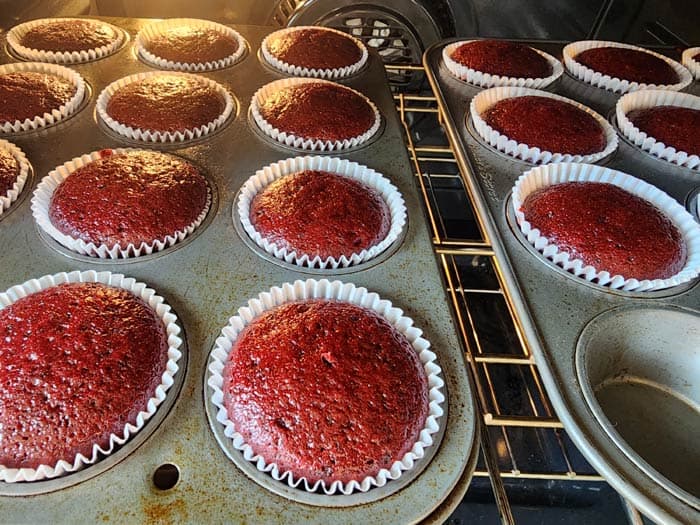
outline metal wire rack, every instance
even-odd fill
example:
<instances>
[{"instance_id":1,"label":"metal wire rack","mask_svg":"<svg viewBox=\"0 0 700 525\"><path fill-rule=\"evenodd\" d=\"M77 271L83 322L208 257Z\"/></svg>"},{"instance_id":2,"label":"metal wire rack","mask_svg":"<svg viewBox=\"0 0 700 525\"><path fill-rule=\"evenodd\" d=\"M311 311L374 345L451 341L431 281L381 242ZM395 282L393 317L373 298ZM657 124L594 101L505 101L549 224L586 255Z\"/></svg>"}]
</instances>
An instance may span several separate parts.
<instances>
[{"instance_id":1,"label":"metal wire rack","mask_svg":"<svg viewBox=\"0 0 700 525\"><path fill-rule=\"evenodd\" d=\"M620 501L612 490L586 461L570 440L553 410L543 386L536 366L503 289L498 262L490 245L485 239L471 210L470 202L452 150L440 127L441 115L435 98L429 93L420 94L398 93L394 96L398 112L404 126L407 145L433 236L434 249L443 271L444 281L476 388L477 404L482 420L481 455L472 485L489 485L500 520L504 523L515 523L517 517L514 511L515 487L527 479L535 487L544 483L548 491L559 485L574 484L578 488L608 491L618 508L618 515L628 522L642 523L640 515L624 501ZM411 70L420 74L422 66L388 66L391 70Z\"/></svg>"}]
</instances>

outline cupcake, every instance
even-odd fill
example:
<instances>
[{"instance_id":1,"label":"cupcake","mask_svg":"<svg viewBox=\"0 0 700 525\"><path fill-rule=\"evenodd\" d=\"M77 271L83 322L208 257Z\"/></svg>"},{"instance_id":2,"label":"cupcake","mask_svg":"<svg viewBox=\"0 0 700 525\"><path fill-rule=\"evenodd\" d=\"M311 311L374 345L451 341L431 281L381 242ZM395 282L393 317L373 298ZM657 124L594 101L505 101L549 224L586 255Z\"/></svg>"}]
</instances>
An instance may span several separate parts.
<instances>
[{"instance_id":1,"label":"cupcake","mask_svg":"<svg viewBox=\"0 0 700 525\"><path fill-rule=\"evenodd\" d=\"M331 269L364 263L381 253L398 239L406 220L406 210L400 193L386 178L367 167L345 160L323 157L299 157L278 162L259 170L242 187L238 204L238 216L248 236L267 252L281 260L301 266Z\"/></svg>"},{"instance_id":2,"label":"cupcake","mask_svg":"<svg viewBox=\"0 0 700 525\"><path fill-rule=\"evenodd\" d=\"M630 141L648 153L675 164L693 169L700 169L700 98L689 94L658 90L645 90L638 92L630 93L620 98L616 108L616 117L621 131Z\"/></svg>"},{"instance_id":3,"label":"cupcake","mask_svg":"<svg viewBox=\"0 0 700 525\"><path fill-rule=\"evenodd\" d=\"M250 302L250 308L243 308L217 340L208 382L213 391L213 402L218 408L217 420L226 427L225 433L248 461L254 461L258 469L294 487L309 491L322 490L327 494L363 492L397 478L424 454L438 428L436 419L442 414L442 381L427 342L418 336L421 331L409 329L412 323L386 301L375 301L377 295L345 283L308 280L285 285Z\"/></svg>"},{"instance_id":4,"label":"cupcake","mask_svg":"<svg viewBox=\"0 0 700 525\"><path fill-rule=\"evenodd\" d=\"M232 97L224 87L210 79L201 76L183 73L142 73L122 78L107 86L97 99L97 111L100 117L107 126L119 134L130 139L148 142L179 142L203 137L222 126L234 109Z\"/></svg>"},{"instance_id":5,"label":"cupcake","mask_svg":"<svg viewBox=\"0 0 700 525\"><path fill-rule=\"evenodd\" d=\"M519 87L502 87L485 90L471 100L470 113L476 130L482 138L502 152L525 161L536 163L579 161L595 162L612 153L617 148L617 139L615 131L601 116L575 101L546 92Z\"/></svg>"},{"instance_id":6,"label":"cupcake","mask_svg":"<svg viewBox=\"0 0 700 525\"><path fill-rule=\"evenodd\" d=\"M121 150L103 150L75 159L57 168L44 178L37 188L32 203L33 214L38 225L58 242L78 253L106 258L131 257L153 253L181 241L197 227L206 216L211 200L208 184L197 167L178 157L154 151L125 149Z\"/></svg>"},{"instance_id":7,"label":"cupcake","mask_svg":"<svg viewBox=\"0 0 700 525\"><path fill-rule=\"evenodd\" d=\"M181 342L176 319L162 299L144 285L109 272L74 272L43 277L12 288L0 296L0 331L0 380L4 386L0 393L0 421L3 431L3 446L0 451L0 479L7 482L40 480L73 472L109 454L141 429L163 400L177 370Z\"/></svg>"},{"instance_id":8,"label":"cupcake","mask_svg":"<svg viewBox=\"0 0 700 525\"><path fill-rule=\"evenodd\" d=\"M364 143L377 133L381 122L380 116L376 107L367 97L352 89L330 81L310 79L283 79L265 85L255 93L251 102L251 112L258 127L269 137L288 146L308 150L335 151L358 146Z\"/></svg>"},{"instance_id":9,"label":"cupcake","mask_svg":"<svg viewBox=\"0 0 700 525\"><path fill-rule=\"evenodd\" d=\"M324 27L312 26L299 26L279 30L267 36L261 44L261 54L265 61L274 68L284 73L297 76L336 79L352 76L363 67L368 57L368 51L361 41L344 32Z\"/></svg>"},{"instance_id":10,"label":"cupcake","mask_svg":"<svg viewBox=\"0 0 700 525\"><path fill-rule=\"evenodd\" d=\"M13 51L25 59L37 61L69 64L86 62L102 58L116 52L124 40L124 33L113 25L99 20L72 18L59 18L55 19L43 19L27 22L14 27L7 33L7 41Z\"/></svg>"},{"instance_id":11,"label":"cupcake","mask_svg":"<svg viewBox=\"0 0 700 525\"><path fill-rule=\"evenodd\" d=\"M549 54L520 43L498 40L482 40L460 41L444 46L442 54L445 65L450 73L459 79L481 87L508 86L519 86L535 88L543 88L555 81L564 72L560 62Z\"/></svg>"},{"instance_id":12,"label":"cupcake","mask_svg":"<svg viewBox=\"0 0 700 525\"><path fill-rule=\"evenodd\" d=\"M29 174L30 165L24 153L16 146L4 140L0 139L0 216L16 200L23 189Z\"/></svg>"},{"instance_id":13,"label":"cupcake","mask_svg":"<svg viewBox=\"0 0 700 525\"><path fill-rule=\"evenodd\" d=\"M0 133L13 133L34 130L54 124L73 114L77 110L85 95L85 83L80 75L69 69L58 65L28 62L24 63L0 65Z\"/></svg>"},{"instance_id":14,"label":"cupcake","mask_svg":"<svg viewBox=\"0 0 700 525\"><path fill-rule=\"evenodd\" d=\"M681 90L692 82L691 74L680 64L664 56L633 45L601 41L580 41L567 45L563 51L565 67L576 78L594 86L618 93L656 87L673 90Z\"/></svg>"},{"instance_id":15,"label":"cupcake","mask_svg":"<svg viewBox=\"0 0 700 525\"><path fill-rule=\"evenodd\" d=\"M700 47L693 47L685 50L682 55L682 64L690 71L692 75L696 80L700 78Z\"/></svg>"},{"instance_id":16,"label":"cupcake","mask_svg":"<svg viewBox=\"0 0 700 525\"><path fill-rule=\"evenodd\" d=\"M515 184L512 201L518 223L523 234L546 257L577 275L610 287L642 291L665 288L695 278L700 270L700 227L676 201L656 188L627 174L586 164L555 164L535 168L523 174Z\"/></svg>"},{"instance_id":17,"label":"cupcake","mask_svg":"<svg viewBox=\"0 0 700 525\"><path fill-rule=\"evenodd\" d=\"M238 32L224 25L204 20L179 18L153 23L143 28L136 37L135 42L138 55L149 64L162 69L186 71L207 71L224 68L234 64L242 58L246 48L245 40Z\"/></svg>"}]
</instances>

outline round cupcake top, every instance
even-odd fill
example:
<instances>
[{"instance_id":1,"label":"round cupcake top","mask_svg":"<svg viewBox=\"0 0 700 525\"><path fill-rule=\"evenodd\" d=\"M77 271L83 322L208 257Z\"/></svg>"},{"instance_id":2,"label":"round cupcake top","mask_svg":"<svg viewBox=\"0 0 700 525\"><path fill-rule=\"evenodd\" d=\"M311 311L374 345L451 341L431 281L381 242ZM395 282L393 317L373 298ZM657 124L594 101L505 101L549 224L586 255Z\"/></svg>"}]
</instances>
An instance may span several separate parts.
<instances>
[{"instance_id":1,"label":"round cupcake top","mask_svg":"<svg viewBox=\"0 0 700 525\"><path fill-rule=\"evenodd\" d=\"M66 20L58 19L56 20L45 20L26 31L19 39L19 44L32 50L43 51L62 52L85 51L102 47L111 44L121 36L113 26L97 20L79 19L72 19Z\"/></svg>"},{"instance_id":2,"label":"round cupcake top","mask_svg":"<svg viewBox=\"0 0 700 525\"><path fill-rule=\"evenodd\" d=\"M461 44L452 52L451 58L460 64L475 70L493 75L521 78L543 78L552 75L553 69L547 59L532 48L523 44L499 40L475 40Z\"/></svg>"},{"instance_id":3,"label":"round cupcake top","mask_svg":"<svg viewBox=\"0 0 700 525\"><path fill-rule=\"evenodd\" d=\"M575 60L597 72L613 77L642 84L663 85L678 84L681 80L675 70L664 60L656 56L641 50L618 47L595 47L582 51L574 56Z\"/></svg>"},{"instance_id":4,"label":"round cupcake top","mask_svg":"<svg viewBox=\"0 0 700 525\"><path fill-rule=\"evenodd\" d=\"M626 116L638 129L657 140L680 151L686 152L690 155L700 155L700 110L686 107L670 106L659 106L654 108L638 109L629 112Z\"/></svg>"},{"instance_id":5,"label":"round cupcake top","mask_svg":"<svg viewBox=\"0 0 700 525\"><path fill-rule=\"evenodd\" d=\"M106 150L101 153L102 157L79 168L68 176L55 190L51 198L48 212L52 225L60 232L72 238L97 245L118 246L125 248L130 245L152 244L187 228L197 222L207 207L209 191L206 181L197 168L183 159L154 151L138 150L116 153Z\"/></svg>"},{"instance_id":6,"label":"round cupcake top","mask_svg":"<svg viewBox=\"0 0 700 525\"><path fill-rule=\"evenodd\" d=\"M250 222L263 237L290 252L296 252L298 256L304 254L312 258L320 255L321 259L347 257L378 244L387 236L392 221L389 207L378 192L356 180L325 171L305 170L278 179L257 193L250 206Z\"/></svg>"},{"instance_id":7,"label":"round cupcake top","mask_svg":"<svg viewBox=\"0 0 700 525\"><path fill-rule=\"evenodd\" d=\"M365 134L374 126L377 119L374 109L366 98L351 89L329 82L314 81L289 85L269 94L258 106L261 117L270 125L280 131L307 139L323 141L345 141Z\"/></svg>"},{"instance_id":8,"label":"round cupcake top","mask_svg":"<svg viewBox=\"0 0 700 525\"><path fill-rule=\"evenodd\" d=\"M75 97L78 90L77 86L66 78L53 74L34 71L15 71L11 72L0 73L0 124L7 122L23 121L57 111Z\"/></svg>"},{"instance_id":9,"label":"round cupcake top","mask_svg":"<svg viewBox=\"0 0 700 525\"><path fill-rule=\"evenodd\" d=\"M236 53L240 47L239 41L230 35L217 30L211 27L198 27L183 24L165 28L144 40L143 45L144 49L158 58L178 63L198 64L222 60Z\"/></svg>"},{"instance_id":10,"label":"round cupcake top","mask_svg":"<svg viewBox=\"0 0 700 525\"><path fill-rule=\"evenodd\" d=\"M291 67L296 66L311 69L336 69L345 68L358 63L363 57L362 43L346 34L335 30L319 27L302 27L280 30L268 36L263 43L265 53Z\"/></svg>"},{"instance_id":11,"label":"round cupcake top","mask_svg":"<svg viewBox=\"0 0 700 525\"><path fill-rule=\"evenodd\" d=\"M119 124L131 128L166 133L182 132L209 125L223 114L226 107L226 101L220 92L211 84L197 76L184 74L154 74L122 85L113 92L106 105L106 114Z\"/></svg>"},{"instance_id":12,"label":"round cupcake top","mask_svg":"<svg viewBox=\"0 0 700 525\"><path fill-rule=\"evenodd\" d=\"M539 189L527 196L521 207L526 220L554 245L599 271L634 279L666 279L681 271L687 260L687 247L680 231L669 218L652 204L612 184L595 182L566 182Z\"/></svg>"},{"instance_id":13,"label":"round cupcake top","mask_svg":"<svg viewBox=\"0 0 700 525\"><path fill-rule=\"evenodd\" d=\"M3 429L0 465L9 468L36 468L41 464L52 466L62 459L72 463L77 453L91 458L94 444L106 449L112 434L123 435L126 423L134 423L139 412L144 410L160 384L168 358L167 334L161 320L149 306L129 291L97 283L77 283L55 286L22 298L0 311L0 408L0 423Z\"/></svg>"},{"instance_id":14,"label":"round cupcake top","mask_svg":"<svg viewBox=\"0 0 700 525\"><path fill-rule=\"evenodd\" d=\"M0 195L5 195L14 185L20 172L20 166L19 162L11 152L0 146Z\"/></svg>"},{"instance_id":15,"label":"round cupcake top","mask_svg":"<svg viewBox=\"0 0 700 525\"><path fill-rule=\"evenodd\" d=\"M561 100L539 96L521 96L499 100L482 115L485 122L494 129L508 138L524 144L554 153L577 155L588 155L602 151L606 148L607 142L604 130L592 115L577 107Z\"/></svg>"},{"instance_id":16,"label":"round cupcake top","mask_svg":"<svg viewBox=\"0 0 700 525\"><path fill-rule=\"evenodd\" d=\"M283 304L265 312L251 322L237 338L226 362L223 374L224 403L228 416L244 439L268 463L276 463L279 469L313 482L320 480L325 482L361 480L391 466L413 448L428 414L428 383L423 365L408 340L376 312L350 303L325 300L307 300Z\"/></svg>"}]
</instances>

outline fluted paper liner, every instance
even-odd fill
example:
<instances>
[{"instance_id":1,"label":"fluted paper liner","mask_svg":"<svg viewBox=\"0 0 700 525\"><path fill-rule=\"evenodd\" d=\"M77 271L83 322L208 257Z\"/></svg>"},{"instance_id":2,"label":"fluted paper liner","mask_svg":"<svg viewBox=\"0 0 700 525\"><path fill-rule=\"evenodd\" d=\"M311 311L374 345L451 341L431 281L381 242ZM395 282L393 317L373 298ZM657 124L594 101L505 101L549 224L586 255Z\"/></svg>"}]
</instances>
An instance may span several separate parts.
<instances>
[{"instance_id":1,"label":"fluted paper liner","mask_svg":"<svg viewBox=\"0 0 700 525\"><path fill-rule=\"evenodd\" d=\"M135 44L138 55L148 64L161 69L168 70L192 72L199 72L216 70L228 67L240 61L246 50L246 41L238 32L227 26L203 19L181 18L174 18L150 24L141 29L135 39ZM218 33L228 36L237 42L238 47L234 53L226 57L214 61L190 63L173 61L158 56L147 49L147 45L154 37L162 35L169 29L183 26L187 26L199 29L210 29Z\"/></svg>"},{"instance_id":2,"label":"fluted paper liner","mask_svg":"<svg viewBox=\"0 0 700 525\"><path fill-rule=\"evenodd\" d=\"M94 61L110 55L117 51L125 39L124 31L104 21L84 18L46 18L34 20L20 24L12 28L7 34L7 41L12 50L25 59L34 61L61 64L74 64ZM51 51L32 48L22 45L21 41L25 34L34 28L57 21L77 21L94 23L96 25L106 25L115 31L116 37L112 42L89 50L71 51Z\"/></svg>"},{"instance_id":3,"label":"fluted paper liner","mask_svg":"<svg viewBox=\"0 0 700 525\"><path fill-rule=\"evenodd\" d=\"M536 48L531 48L540 55L543 56L552 67L552 74L546 77L536 78L511 77L498 75L482 72L464 65L454 60L452 55L460 45L475 41L473 40L463 40L446 45L442 51L443 62L450 73L454 76L459 79L480 87L489 88L499 86L510 86L540 89L547 87L557 80L563 74L563 67L560 61L551 55Z\"/></svg>"},{"instance_id":4,"label":"fluted paper liner","mask_svg":"<svg viewBox=\"0 0 700 525\"><path fill-rule=\"evenodd\" d=\"M543 256L569 272L588 281L595 281L599 285L621 290L638 292L651 291L672 287L696 278L700 272L700 227L683 207L671 197L654 186L625 173L596 165L573 163L560 163L535 167L522 174L516 182L512 194L512 204L520 230L527 239ZM565 182L596 182L613 184L632 194L644 199L665 214L680 231L687 247L687 260L680 272L666 279L640 280L610 273L585 264L582 260L574 258L567 252L561 251L528 222L521 208L527 197L539 189Z\"/></svg>"},{"instance_id":5,"label":"fluted paper liner","mask_svg":"<svg viewBox=\"0 0 700 525\"><path fill-rule=\"evenodd\" d=\"M500 151L518 159L537 164L564 162L596 162L606 157L616 150L618 145L617 135L613 127L601 116L586 106L575 101L549 92L520 87L497 87L483 91L473 98L470 104L470 113L476 131L486 142ZM535 96L558 100L572 105L592 116L601 127L605 135L606 145L602 151L587 155L576 155L557 152L551 152L513 140L491 127L482 117L485 112L499 101L522 96Z\"/></svg>"},{"instance_id":6,"label":"fluted paper liner","mask_svg":"<svg viewBox=\"0 0 700 525\"><path fill-rule=\"evenodd\" d=\"M693 58L700 53L700 47L694 47L685 50L682 55L682 64L690 71L692 75L696 80L700 80L700 62L699 62Z\"/></svg>"},{"instance_id":7,"label":"fluted paper liner","mask_svg":"<svg viewBox=\"0 0 700 525\"><path fill-rule=\"evenodd\" d=\"M0 76L4 74L24 72L34 72L53 75L69 80L76 88L76 93L64 104L42 115L38 115L31 119L10 121L0 121L0 133L15 133L40 129L57 123L76 112L84 98L86 94L85 82L79 73L60 65L37 62L22 62L0 65Z\"/></svg>"},{"instance_id":8,"label":"fluted paper liner","mask_svg":"<svg viewBox=\"0 0 700 525\"><path fill-rule=\"evenodd\" d=\"M677 150L673 146L668 146L635 126L626 115L633 110L646 109L661 106L675 106L700 110L700 97L689 94L663 90L642 90L626 94L620 98L616 106L616 116L618 125L623 134L634 144L650 154L679 166L700 170L700 157L696 154L690 154L686 152Z\"/></svg>"},{"instance_id":9,"label":"fluted paper liner","mask_svg":"<svg viewBox=\"0 0 700 525\"><path fill-rule=\"evenodd\" d=\"M223 86L208 78L188 73L172 72L162 72L139 73L127 76L117 80L108 85L99 95L96 105L96 111L100 118L107 126L118 134L132 140L153 143L177 143L201 138L221 127L231 115L234 109L233 98ZM222 113L213 121L199 127L174 132L135 128L122 124L111 117L107 112L107 106L114 93L119 89L131 83L143 80L152 76L164 76L166 75L192 77L216 90L225 102L225 107ZM167 111L170 109L164 106L163 111Z\"/></svg>"},{"instance_id":10,"label":"fluted paper liner","mask_svg":"<svg viewBox=\"0 0 700 525\"><path fill-rule=\"evenodd\" d=\"M16 201L19 195L22 191L24 187L29 174L30 164L22 150L15 145L7 141L0 139L0 150L4 150L8 152L17 160L19 169L16 179L11 188L10 187L4 195L0 195L0 215L11 206L12 203Z\"/></svg>"},{"instance_id":11,"label":"fluted paper liner","mask_svg":"<svg viewBox=\"0 0 700 525\"><path fill-rule=\"evenodd\" d=\"M209 210L211 202L211 191L208 187L208 197L204 208L192 224L181 230L172 233L160 239L155 239L150 242L143 242L138 246L131 243L124 247L119 244L112 245L98 244L69 236L58 230L50 220L49 212L51 200L55 191L62 182L78 169L94 161L102 158L106 152L114 155L131 152L138 152L138 149L121 149L96 151L75 158L57 167L44 177L34 192L32 200L32 213L38 226L55 240L67 248L80 254L108 259L128 258L151 254L162 250L180 242L197 228L205 218Z\"/></svg>"},{"instance_id":12,"label":"fluted paper liner","mask_svg":"<svg viewBox=\"0 0 700 525\"><path fill-rule=\"evenodd\" d=\"M407 214L403 198L396 187L387 179L372 169L354 162L344 159L317 156L291 158L263 167L250 177L242 187L237 205L238 218L249 237L260 247L275 257L298 266L327 269L335 269L363 263L379 255L398 239L405 225ZM317 255L313 256L288 250L268 240L256 230L250 221L250 206L256 194L276 180L288 175L305 170L319 170L333 173L353 179L374 190L382 197L389 209L391 220L389 231L384 239L369 248L348 256L343 255L339 258L331 257L324 259Z\"/></svg>"},{"instance_id":13,"label":"fluted paper liner","mask_svg":"<svg viewBox=\"0 0 700 525\"><path fill-rule=\"evenodd\" d=\"M365 492L376 486L381 487L391 480L399 478L403 472L413 468L416 461L424 456L424 450L433 444L433 436L439 429L438 419L443 415L442 403L446 400L443 391L444 384L440 367L436 364L436 356L430 349L430 343L421 337L423 331L413 326L413 320L403 315L403 311L364 288L340 281L316 280L310 279L305 281L299 280L273 288L248 301L248 306L240 308L237 315L230 318L216 342L211 354L212 359L208 369L207 380L212 403L217 407L216 421L224 427L224 434L241 453L246 460L254 464L259 471L268 473L276 480L287 483L288 486L309 492L321 490L326 494L350 494L357 491ZM375 476L343 483L336 480L328 486L323 480L312 483L304 477L295 478L290 471L280 471L275 462L267 463L263 457L254 453L250 445L246 444L228 417L223 398L223 369L231 349L240 332L263 312L285 303L316 298L339 300L362 306L378 313L407 338L420 358L428 379L429 397L429 412L418 439L410 451L399 461L394 462L390 469L383 469Z\"/></svg>"},{"instance_id":14,"label":"fluted paper liner","mask_svg":"<svg viewBox=\"0 0 700 525\"><path fill-rule=\"evenodd\" d=\"M355 90L337 83L321 79L301 78L286 78L269 83L258 89L253 96L250 107L253 118L261 131L270 138L287 146L310 151L338 151L356 147L364 143L378 132L381 122L380 114L376 106L369 98ZM293 134L282 131L268 123L261 114L259 108L270 96L283 89L305 83L324 83L348 90L363 98L370 106L375 116L375 120L369 130L356 137L350 137L341 141L320 140L304 137L299 137Z\"/></svg>"},{"instance_id":15,"label":"fluted paper liner","mask_svg":"<svg viewBox=\"0 0 700 525\"><path fill-rule=\"evenodd\" d=\"M92 282L99 283L127 290L144 301L162 320L167 335L168 351L168 360L159 385L156 389L153 397L149 399L146 408L138 413L134 424L127 422L121 435L111 434L108 446L103 449L98 444L93 445L91 457L86 457L79 453L73 458L63 458L54 465L40 465L37 469L27 468L8 468L0 465L0 480L7 482L26 482L37 481L69 474L97 462L101 456L109 455L118 447L122 445L143 428L146 423L155 413L158 407L166 398L167 392L174 383L174 377L179 369L178 362L182 355L180 349L182 342L177 316L171 312L170 306L152 289L132 278L106 271L99 272L91 271L76 271L43 276L12 287L0 295L0 309L5 307L28 295L65 283Z\"/></svg>"},{"instance_id":16,"label":"fluted paper liner","mask_svg":"<svg viewBox=\"0 0 700 525\"><path fill-rule=\"evenodd\" d=\"M637 46L617 42L588 40L571 43L564 47L563 52L564 63L567 70L576 78L588 84L620 94L638 90L652 88L678 91L688 86L692 81L692 77L687 69L677 62L665 56ZM631 49L650 54L661 59L671 66L679 78L679 82L674 84L660 85L640 83L610 76L596 71L576 61L574 57L586 50L600 47L614 47Z\"/></svg>"},{"instance_id":17,"label":"fluted paper liner","mask_svg":"<svg viewBox=\"0 0 700 525\"><path fill-rule=\"evenodd\" d=\"M363 42L347 33L330 28L319 26L297 26L293 27L281 29L270 34L262 41L261 48L262 55L266 62L274 68L284 73L295 76L304 77L310 77L334 80L345 78L353 75L359 71L366 63L368 59L368 52L366 47ZM301 30L310 30L308 29L337 33L352 40L361 51L361 57L356 63L340 68L309 68L287 63L279 59L273 55L269 48L269 42L271 38L277 37Z\"/></svg>"}]
</instances>

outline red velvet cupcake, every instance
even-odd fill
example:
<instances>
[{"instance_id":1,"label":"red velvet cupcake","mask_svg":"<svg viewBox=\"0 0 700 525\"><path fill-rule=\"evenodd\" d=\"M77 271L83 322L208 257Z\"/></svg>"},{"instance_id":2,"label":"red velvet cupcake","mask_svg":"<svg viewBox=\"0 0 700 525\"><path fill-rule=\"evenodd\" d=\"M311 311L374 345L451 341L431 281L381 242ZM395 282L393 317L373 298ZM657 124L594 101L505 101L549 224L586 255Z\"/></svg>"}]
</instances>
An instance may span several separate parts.
<instances>
[{"instance_id":1,"label":"red velvet cupcake","mask_svg":"<svg viewBox=\"0 0 700 525\"><path fill-rule=\"evenodd\" d=\"M0 215L16 200L23 189L29 174L30 165L25 155L18 147L11 143L0 139Z\"/></svg>"},{"instance_id":2,"label":"red velvet cupcake","mask_svg":"<svg viewBox=\"0 0 700 525\"><path fill-rule=\"evenodd\" d=\"M258 127L271 138L286 145L308 150L334 151L358 146L367 141L378 131L381 122L377 108L367 97L348 87L324 80L306 79L284 79L265 85L256 92L251 103L251 112Z\"/></svg>"},{"instance_id":3,"label":"red velvet cupcake","mask_svg":"<svg viewBox=\"0 0 700 525\"><path fill-rule=\"evenodd\" d=\"M564 71L558 60L546 53L523 44L501 40L482 40L460 41L449 44L443 48L443 62L451 74L462 80L481 87L508 86L520 86L534 88L543 88L555 81Z\"/></svg>"},{"instance_id":4,"label":"red velvet cupcake","mask_svg":"<svg viewBox=\"0 0 700 525\"><path fill-rule=\"evenodd\" d=\"M124 33L115 26L99 20L75 18L56 18L35 20L21 24L12 28L8 33L7 38L8 43L15 52L27 60L68 64L87 62L105 57L117 51L124 40Z\"/></svg>"},{"instance_id":5,"label":"red velvet cupcake","mask_svg":"<svg viewBox=\"0 0 700 525\"><path fill-rule=\"evenodd\" d=\"M335 79L347 77L359 71L367 61L368 53L364 44L359 40L346 33L329 28L317 26L297 26L276 31L265 38L261 45L261 53L267 63L281 72L297 76Z\"/></svg>"},{"instance_id":6,"label":"red velvet cupcake","mask_svg":"<svg viewBox=\"0 0 700 525\"><path fill-rule=\"evenodd\" d=\"M0 396L0 424L3 430L3 445L0 450L0 479L7 481L33 481L72 472L107 455L141 429L162 401L176 371L181 341L177 336L179 330L169 309L153 291L119 275L90 272L74 272L45 277L13 288L0 296L0 301L4 306L0 311L0 380L3 386Z\"/></svg>"},{"instance_id":7,"label":"red velvet cupcake","mask_svg":"<svg viewBox=\"0 0 700 525\"><path fill-rule=\"evenodd\" d=\"M142 150L101 150L66 163L47 175L36 190L32 208L37 222L49 235L70 249L82 254L113 258L137 256L161 250L182 240L200 224L206 215L211 198L207 183L197 167L178 157L154 151Z\"/></svg>"},{"instance_id":8,"label":"red velvet cupcake","mask_svg":"<svg viewBox=\"0 0 700 525\"><path fill-rule=\"evenodd\" d=\"M385 301L378 307L371 294L345 283L307 280L285 285L248 302L258 312L249 317L249 308L241 309L239 318L233 318L213 351L208 383L213 390L213 401L219 410L217 417L247 461L254 461L259 469L288 484L311 492L320 489L329 494L368 490L373 486L380 486L411 468L428 442L422 435L437 432L436 418L443 414L438 404L445 399L439 390L443 385L427 343L405 327L412 323ZM349 293L352 299L340 299Z\"/></svg>"}]
</instances>

